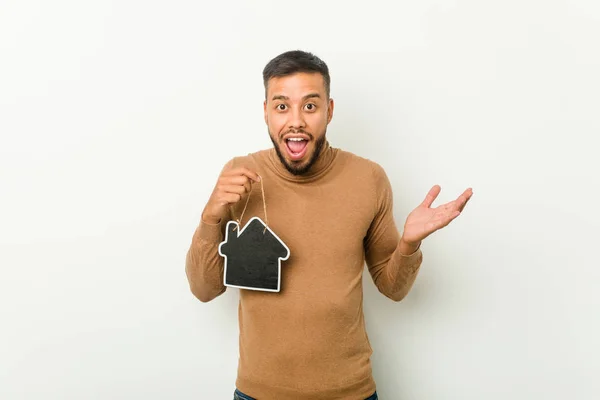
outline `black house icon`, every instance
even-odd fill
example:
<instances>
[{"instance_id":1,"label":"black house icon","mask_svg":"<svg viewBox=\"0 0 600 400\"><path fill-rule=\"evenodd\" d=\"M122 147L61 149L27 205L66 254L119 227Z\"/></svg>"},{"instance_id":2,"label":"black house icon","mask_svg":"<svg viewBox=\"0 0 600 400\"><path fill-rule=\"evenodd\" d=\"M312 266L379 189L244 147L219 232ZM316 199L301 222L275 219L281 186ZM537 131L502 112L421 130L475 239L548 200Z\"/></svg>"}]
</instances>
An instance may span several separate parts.
<instances>
[{"instance_id":1,"label":"black house icon","mask_svg":"<svg viewBox=\"0 0 600 400\"><path fill-rule=\"evenodd\" d=\"M252 217L240 232L238 223L234 221L228 221L226 228L225 239L219 246L219 254L225 258L224 267L224 285L246 289L279 292L281 283L281 262L289 258L290 252L288 248L280 238L258 217Z\"/></svg>"}]
</instances>

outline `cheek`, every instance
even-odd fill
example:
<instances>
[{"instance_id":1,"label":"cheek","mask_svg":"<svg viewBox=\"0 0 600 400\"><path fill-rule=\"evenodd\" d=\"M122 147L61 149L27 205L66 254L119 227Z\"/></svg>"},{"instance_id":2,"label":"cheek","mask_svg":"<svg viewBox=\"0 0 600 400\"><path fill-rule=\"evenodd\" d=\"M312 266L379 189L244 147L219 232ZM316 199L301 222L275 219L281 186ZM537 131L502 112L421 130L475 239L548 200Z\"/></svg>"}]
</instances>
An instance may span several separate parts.
<instances>
[{"instance_id":1,"label":"cheek","mask_svg":"<svg viewBox=\"0 0 600 400\"><path fill-rule=\"evenodd\" d=\"M322 113L317 113L311 114L310 118L308 120L310 125L314 126L315 127L319 127L327 124L327 119L328 117L326 112L320 112Z\"/></svg>"},{"instance_id":2,"label":"cheek","mask_svg":"<svg viewBox=\"0 0 600 400\"><path fill-rule=\"evenodd\" d=\"M269 129L273 134L277 134L281 133L281 131L285 129L286 123L285 118L278 114L270 114L268 117L268 123Z\"/></svg>"}]
</instances>

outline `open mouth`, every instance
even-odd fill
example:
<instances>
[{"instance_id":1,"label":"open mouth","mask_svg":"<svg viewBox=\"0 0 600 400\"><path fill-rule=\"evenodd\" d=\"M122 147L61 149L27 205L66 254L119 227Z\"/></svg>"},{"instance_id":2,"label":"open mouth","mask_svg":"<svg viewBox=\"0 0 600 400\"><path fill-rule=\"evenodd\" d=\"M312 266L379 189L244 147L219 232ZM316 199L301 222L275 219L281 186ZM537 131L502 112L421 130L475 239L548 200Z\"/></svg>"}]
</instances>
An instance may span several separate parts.
<instances>
[{"instance_id":1,"label":"open mouth","mask_svg":"<svg viewBox=\"0 0 600 400\"><path fill-rule=\"evenodd\" d=\"M305 155L307 151L308 145L308 139L301 137L288 137L285 141L288 154L292 160L298 160L302 159Z\"/></svg>"}]
</instances>

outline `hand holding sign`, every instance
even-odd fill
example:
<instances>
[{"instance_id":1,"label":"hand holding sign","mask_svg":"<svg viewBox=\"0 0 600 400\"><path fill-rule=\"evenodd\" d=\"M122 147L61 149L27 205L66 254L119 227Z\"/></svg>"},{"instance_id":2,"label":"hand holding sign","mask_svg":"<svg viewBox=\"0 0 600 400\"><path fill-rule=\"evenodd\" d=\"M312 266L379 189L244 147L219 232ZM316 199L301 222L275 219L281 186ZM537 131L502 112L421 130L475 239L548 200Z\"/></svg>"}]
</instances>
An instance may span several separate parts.
<instances>
[{"instance_id":1,"label":"hand holding sign","mask_svg":"<svg viewBox=\"0 0 600 400\"><path fill-rule=\"evenodd\" d=\"M260 178L258 174L244 167L230 169L227 165L223 170L208 201L202 214L202 220L208 223L218 224L221 219L227 216L227 206L238 202L243 198L245 194L251 192L253 182L260 182Z\"/></svg>"}]
</instances>

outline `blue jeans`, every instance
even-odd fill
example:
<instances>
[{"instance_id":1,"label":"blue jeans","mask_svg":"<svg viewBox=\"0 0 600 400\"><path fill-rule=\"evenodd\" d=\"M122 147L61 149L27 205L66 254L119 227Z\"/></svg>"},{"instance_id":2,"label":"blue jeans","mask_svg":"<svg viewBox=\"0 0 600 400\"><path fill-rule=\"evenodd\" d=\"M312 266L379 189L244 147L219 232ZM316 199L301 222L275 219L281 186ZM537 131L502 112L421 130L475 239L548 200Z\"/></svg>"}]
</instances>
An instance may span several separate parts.
<instances>
[{"instance_id":1,"label":"blue jeans","mask_svg":"<svg viewBox=\"0 0 600 400\"><path fill-rule=\"evenodd\" d=\"M243 393L237 389L236 389L234 393L234 400L257 400ZM366 399L364 400L378 400L377 392L375 392L375 393Z\"/></svg>"}]
</instances>

